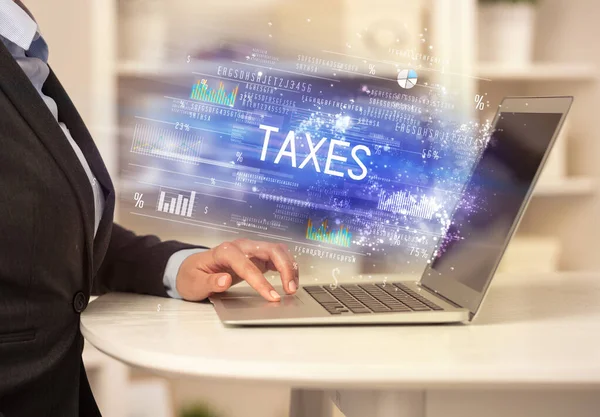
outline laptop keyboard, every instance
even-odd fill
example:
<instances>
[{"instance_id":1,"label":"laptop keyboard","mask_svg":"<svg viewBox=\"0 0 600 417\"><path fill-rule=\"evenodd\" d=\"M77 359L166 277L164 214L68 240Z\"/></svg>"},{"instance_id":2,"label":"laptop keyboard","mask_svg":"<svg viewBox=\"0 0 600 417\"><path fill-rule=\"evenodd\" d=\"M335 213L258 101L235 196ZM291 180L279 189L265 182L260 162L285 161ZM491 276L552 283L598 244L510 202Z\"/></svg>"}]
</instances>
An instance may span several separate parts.
<instances>
[{"instance_id":1,"label":"laptop keyboard","mask_svg":"<svg viewBox=\"0 0 600 417\"><path fill-rule=\"evenodd\" d=\"M334 289L327 285L323 286L303 286L304 290L331 314L352 313L356 314L371 313L389 313L433 311L440 311L444 309L400 283L389 284L352 284L339 286Z\"/></svg>"}]
</instances>

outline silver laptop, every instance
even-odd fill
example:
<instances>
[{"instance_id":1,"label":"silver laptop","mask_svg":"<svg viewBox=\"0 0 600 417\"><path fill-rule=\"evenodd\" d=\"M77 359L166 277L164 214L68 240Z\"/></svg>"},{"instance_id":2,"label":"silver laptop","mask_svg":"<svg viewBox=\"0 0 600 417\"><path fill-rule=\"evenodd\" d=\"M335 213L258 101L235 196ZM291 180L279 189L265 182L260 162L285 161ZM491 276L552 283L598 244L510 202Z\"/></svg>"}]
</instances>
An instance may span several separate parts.
<instances>
[{"instance_id":1,"label":"silver laptop","mask_svg":"<svg viewBox=\"0 0 600 417\"><path fill-rule=\"evenodd\" d=\"M266 302L249 287L235 287L228 291L210 298L220 319L226 324L246 326L267 325L314 325L404 323L443 323L472 321L480 308L502 256L524 213L545 162L573 101L573 97L518 97L504 99L495 118L490 137L463 188L462 195L471 197L464 199L454 208L444 236L440 238L419 281L368 281L334 285L304 284L295 295L285 295L279 303Z\"/></svg>"}]
</instances>

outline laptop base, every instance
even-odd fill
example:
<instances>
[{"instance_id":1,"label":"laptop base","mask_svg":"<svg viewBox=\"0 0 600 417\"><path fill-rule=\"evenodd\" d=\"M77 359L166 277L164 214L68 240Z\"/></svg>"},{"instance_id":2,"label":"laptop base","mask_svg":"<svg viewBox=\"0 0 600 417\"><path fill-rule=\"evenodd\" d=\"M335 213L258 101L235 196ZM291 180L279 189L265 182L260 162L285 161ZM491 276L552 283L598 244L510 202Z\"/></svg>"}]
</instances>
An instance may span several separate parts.
<instances>
[{"instance_id":1,"label":"laptop base","mask_svg":"<svg viewBox=\"0 0 600 417\"><path fill-rule=\"evenodd\" d=\"M350 311L341 313L334 312L319 303L312 294L301 287L295 295L283 295L281 302L268 302L261 297L251 288L247 286L235 287L222 294L215 294L210 298L221 321L227 325L242 326L336 325L375 324L425 324L467 322L469 318L469 313L467 309L457 307L421 288L416 281L397 281L386 283L388 291L398 285L405 287L442 309L423 311L394 311L361 313L355 314ZM339 289L334 287L328 292L335 293ZM280 294L284 294L282 288L275 288ZM374 286L370 282L364 286ZM346 286L341 284L341 289Z\"/></svg>"}]
</instances>

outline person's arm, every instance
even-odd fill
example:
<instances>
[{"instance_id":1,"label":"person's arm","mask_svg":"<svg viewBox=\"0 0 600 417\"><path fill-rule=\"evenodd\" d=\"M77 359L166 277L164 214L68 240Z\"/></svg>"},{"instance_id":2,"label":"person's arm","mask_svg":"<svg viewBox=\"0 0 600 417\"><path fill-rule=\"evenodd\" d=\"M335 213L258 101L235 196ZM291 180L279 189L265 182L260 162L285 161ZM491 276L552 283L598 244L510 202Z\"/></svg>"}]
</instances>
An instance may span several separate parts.
<instances>
[{"instance_id":1,"label":"person's arm","mask_svg":"<svg viewBox=\"0 0 600 417\"><path fill-rule=\"evenodd\" d=\"M180 251L188 249L201 249L197 246L189 245L174 241L161 242L157 236L137 236L132 232L114 223L112 233L107 253L94 281L92 294L101 294L112 291L131 292L168 297L165 274L179 268L180 264L184 259L179 262L174 258L175 262L170 262L171 271L167 271L167 266L173 255Z\"/></svg>"},{"instance_id":2,"label":"person's arm","mask_svg":"<svg viewBox=\"0 0 600 417\"><path fill-rule=\"evenodd\" d=\"M169 297L179 299L183 298L177 289L177 277L182 265L187 258L198 253L204 252L209 249L203 248L195 248L191 249L185 249L174 253L169 259L164 272L163 281L166 291Z\"/></svg>"},{"instance_id":3,"label":"person's arm","mask_svg":"<svg viewBox=\"0 0 600 417\"><path fill-rule=\"evenodd\" d=\"M191 301L203 300L212 294L225 291L233 285L245 281L268 301L279 301L281 298L264 276L266 271L279 271L284 290L288 294L294 294L299 286L299 273L298 266L286 245L243 239L223 243L212 249L197 247L174 241L161 242L157 236L138 236L114 223L113 231L107 254L94 281L92 294L100 294L112 291L132 292L166 297L171 295ZM189 249L206 249L202 251L186 251Z\"/></svg>"}]
</instances>

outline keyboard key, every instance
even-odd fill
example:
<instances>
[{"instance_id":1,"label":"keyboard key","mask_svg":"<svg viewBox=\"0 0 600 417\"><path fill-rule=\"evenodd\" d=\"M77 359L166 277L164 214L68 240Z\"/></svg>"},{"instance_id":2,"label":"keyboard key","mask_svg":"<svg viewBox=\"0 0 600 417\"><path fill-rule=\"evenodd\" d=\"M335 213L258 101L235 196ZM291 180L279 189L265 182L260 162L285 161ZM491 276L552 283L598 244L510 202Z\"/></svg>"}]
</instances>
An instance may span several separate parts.
<instances>
[{"instance_id":1,"label":"keyboard key","mask_svg":"<svg viewBox=\"0 0 600 417\"><path fill-rule=\"evenodd\" d=\"M441 311L444 309L433 302L402 284L398 283L399 284L394 284L397 285L403 291L429 307L433 310L437 311Z\"/></svg>"},{"instance_id":2,"label":"keyboard key","mask_svg":"<svg viewBox=\"0 0 600 417\"><path fill-rule=\"evenodd\" d=\"M405 300L408 298L407 304L411 306L415 311L426 311L428 310L441 311L444 309L437 305L423 296L408 288L402 284L393 284L399 288L395 288L393 294L390 291L390 295L397 296Z\"/></svg>"},{"instance_id":3,"label":"keyboard key","mask_svg":"<svg viewBox=\"0 0 600 417\"><path fill-rule=\"evenodd\" d=\"M408 291L404 291L404 285L400 286L376 284L365 284L355 285L343 285L333 289L328 286L311 286L303 287L311 296L331 314L359 314L399 312L428 311L441 308L425 298L406 287Z\"/></svg>"}]
</instances>

